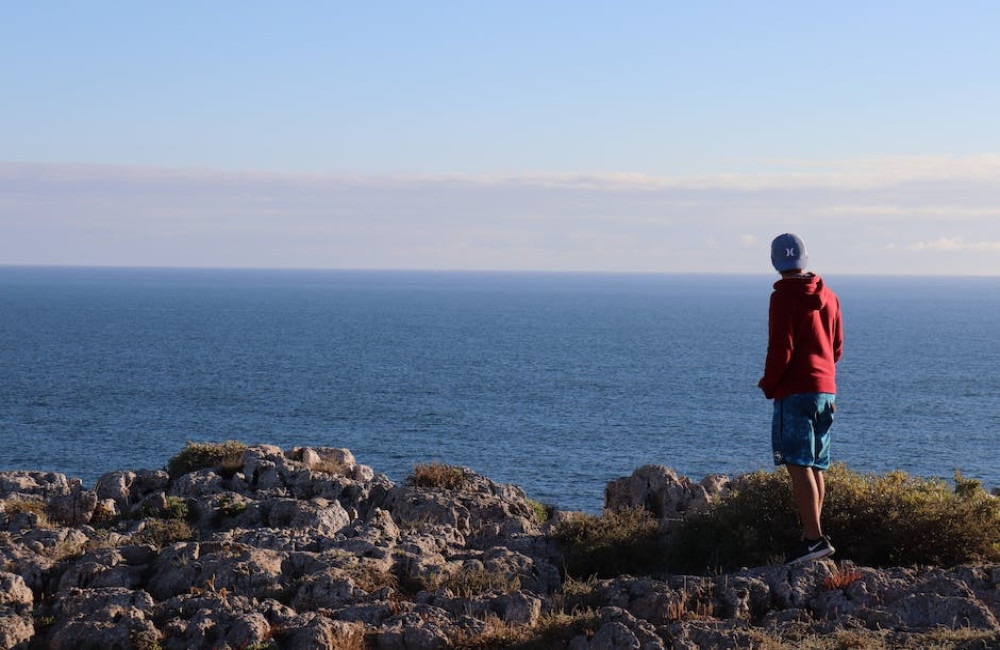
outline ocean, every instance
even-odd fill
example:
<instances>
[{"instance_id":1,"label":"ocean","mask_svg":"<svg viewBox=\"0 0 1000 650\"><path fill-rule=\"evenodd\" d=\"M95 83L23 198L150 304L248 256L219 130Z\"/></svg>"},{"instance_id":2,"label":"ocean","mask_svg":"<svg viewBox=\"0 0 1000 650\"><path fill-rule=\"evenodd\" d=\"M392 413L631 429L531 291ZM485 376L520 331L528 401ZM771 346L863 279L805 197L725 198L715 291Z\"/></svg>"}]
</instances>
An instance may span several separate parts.
<instances>
[{"instance_id":1,"label":"ocean","mask_svg":"<svg viewBox=\"0 0 1000 650\"><path fill-rule=\"evenodd\" d=\"M363 463L399 482L421 461L465 465L497 481L519 484L532 498L570 510L600 511L605 483L648 463L663 464L695 479L711 473L733 474L770 468L770 405L757 388L766 349L768 296L776 276L330 271L208 270L0 267L0 470L29 469L61 472L90 484L111 470L161 467L190 440L346 447ZM1000 487L1000 468L994 459L1000 427L1000 278L830 276L823 278L840 296L845 322L845 353L838 367L838 411L833 430L833 458L859 472L903 471L950 479L956 471Z\"/></svg>"}]
</instances>

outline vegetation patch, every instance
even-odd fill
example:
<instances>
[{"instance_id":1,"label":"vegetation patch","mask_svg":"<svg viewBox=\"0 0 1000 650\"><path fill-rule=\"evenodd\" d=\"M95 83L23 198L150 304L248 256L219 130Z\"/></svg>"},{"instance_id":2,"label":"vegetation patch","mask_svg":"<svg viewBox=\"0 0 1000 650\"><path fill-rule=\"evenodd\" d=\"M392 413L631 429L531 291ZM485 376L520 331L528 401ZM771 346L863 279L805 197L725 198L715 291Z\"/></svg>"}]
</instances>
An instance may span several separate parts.
<instances>
[{"instance_id":1,"label":"vegetation patch","mask_svg":"<svg viewBox=\"0 0 1000 650\"><path fill-rule=\"evenodd\" d=\"M175 519L166 520L162 519L149 519L145 523L142 531L133 536L133 542L140 544L149 544L159 549L163 548L177 542L190 540L195 537L195 531L186 521Z\"/></svg>"},{"instance_id":2,"label":"vegetation patch","mask_svg":"<svg viewBox=\"0 0 1000 650\"><path fill-rule=\"evenodd\" d=\"M582 513L568 513L554 525L551 535L562 552L566 573L573 578L604 577L614 577L623 574L648 574L662 570L665 549L660 524L649 512L642 509L623 509L618 511L606 510L599 516Z\"/></svg>"},{"instance_id":3,"label":"vegetation patch","mask_svg":"<svg viewBox=\"0 0 1000 650\"><path fill-rule=\"evenodd\" d=\"M826 472L826 501L823 513L824 532L833 540L839 558L874 567L921 565L952 566L972 561L1000 562L1000 500L988 494L978 482L966 480L957 474L954 488L941 479L915 478L897 470L884 475L859 474L837 464ZM705 511L687 516L671 533L670 569L679 572L717 572L781 562L783 552L799 541L800 528L792 499L790 479L784 468L769 472L758 472L740 477L725 496L712 503Z\"/></svg>"},{"instance_id":4,"label":"vegetation patch","mask_svg":"<svg viewBox=\"0 0 1000 650\"><path fill-rule=\"evenodd\" d=\"M395 573L373 563L362 561L342 568L353 581L357 587L370 594L375 593L387 587L395 590L399 590L399 580Z\"/></svg>"},{"instance_id":5,"label":"vegetation patch","mask_svg":"<svg viewBox=\"0 0 1000 650\"><path fill-rule=\"evenodd\" d=\"M435 575L425 587L431 590L446 589L451 591L456 597L465 598L470 598L493 591L505 593L513 593L521 588L520 580L516 575L512 575L499 571L492 571L480 566L472 568L464 569L453 574L441 573Z\"/></svg>"},{"instance_id":6,"label":"vegetation patch","mask_svg":"<svg viewBox=\"0 0 1000 650\"><path fill-rule=\"evenodd\" d=\"M432 461L426 464L416 464L411 475L406 478L406 484L417 487L438 488L449 490L460 490L465 488L470 484L463 468Z\"/></svg>"},{"instance_id":7,"label":"vegetation patch","mask_svg":"<svg viewBox=\"0 0 1000 650\"><path fill-rule=\"evenodd\" d=\"M4 502L4 506L3 515L8 521L12 518L22 514L34 514L37 518L36 526L41 528L48 527L49 521L46 503L40 499L30 498L14 498Z\"/></svg>"},{"instance_id":8,"label":"vegetation patch","mask_svg":"<svg viewBox=\"0 0 1000 650\"><path fill-rule=\"evenodd\" d=\"M163 519L190 519L191 515L190 509L185 499L178 496L168 496L166 499L166 507L163 512Z\"/></svg>"},{"instance_id":9,"label":"vegetation patch","mask_svg":"<svg viewBox=\"0 0 1000 650\"><path fill-rule=\"evenodd\" d=\"M533 625L519 625L507 623L496 617L488 617L479 629L468 629L452 635L450 639L451 647L462 650L494 650L500 648L520 650L549 650L553 648L566 648L574 637L581 635L590 636L600 627L600 617L592 611L582 611L571 614L555 613L543 616Z\"/></svg>"},{"instance_id":10,"label":"vegetation patch","mask_svg":"<svg viewBox=\"0 0 1000 650\"><path fill-rule=\"evenodd\" d=\"M556 509L554 506L544 504L534 499L527 499L527 503L532 510L534 521L539 524L542 524L550 520L554 514Z\"/></svg>"},{"instance_id":11,"label":"vegetation patch","mask_svg":"<svg viewBox=\"0 0 1000 650\"><path fill-rule=\"evenodd\" d=\"M231 440L223 443L204 443L188 442L183 450L169 460L166 469L171 479L175 479L188 473L207 468L213 468L221 474L231 476L242 467L241 458L247 447L244 443Z\"/></svg>"}]
</instances>

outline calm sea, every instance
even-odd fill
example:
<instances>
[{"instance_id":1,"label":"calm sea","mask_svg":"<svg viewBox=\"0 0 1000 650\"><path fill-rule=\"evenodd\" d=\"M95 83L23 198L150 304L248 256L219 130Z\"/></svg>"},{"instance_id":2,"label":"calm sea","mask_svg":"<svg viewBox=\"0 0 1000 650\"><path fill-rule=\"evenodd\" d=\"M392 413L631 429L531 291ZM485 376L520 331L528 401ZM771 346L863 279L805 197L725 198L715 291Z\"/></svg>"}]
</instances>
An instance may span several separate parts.
<instances>
[{"instance_id":1,"label":"calm sea","mask_svg":"<svg viewBox=\"0 0 1000 650\"><path fill-rule=\"evenodd\" d=\"M647 463L665 464L690 477L770 468L770 405L756 388L766 349L767 302L774 276L722 276L104 269L0 267L0 469L47 469L81 477L87 486L108 470L161 467L190 440L348 447L360 461L400 481L416 463L434 460L471 467L498 481L518 483L534 498L570 509L599 510L605 483ZM995 460L1000 429L1000 278L928 278L827 276L825 281L840 294L845 321L845 356L839 367L838 419L834 427L834 457L856 470L880 472L898 468L917 475L951 477L955 470L1000 487L1000 466Z\"/></svg>"}]
</instances>

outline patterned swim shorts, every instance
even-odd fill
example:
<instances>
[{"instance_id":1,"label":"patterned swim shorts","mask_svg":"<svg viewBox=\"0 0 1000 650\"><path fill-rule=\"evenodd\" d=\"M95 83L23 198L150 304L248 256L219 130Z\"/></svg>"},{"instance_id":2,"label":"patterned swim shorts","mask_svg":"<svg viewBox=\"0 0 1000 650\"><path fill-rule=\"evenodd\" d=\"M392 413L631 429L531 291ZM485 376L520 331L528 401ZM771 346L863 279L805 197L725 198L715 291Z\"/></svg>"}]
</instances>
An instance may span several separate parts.
<instances>
[{"instance_id":1,"label":"patterned swim shorts","mask_svg":"<svg viewBox=\"0 0 1000 650\"><path fill-rule=\"evenodd\" d=\"M775 401L772 423L772 447L775 465L788 464L825 470L830 465L830 436L829 431L834 419L835 407L835 395L830 393L805 393L791 395Z\"/></svg>"}]
</instances>

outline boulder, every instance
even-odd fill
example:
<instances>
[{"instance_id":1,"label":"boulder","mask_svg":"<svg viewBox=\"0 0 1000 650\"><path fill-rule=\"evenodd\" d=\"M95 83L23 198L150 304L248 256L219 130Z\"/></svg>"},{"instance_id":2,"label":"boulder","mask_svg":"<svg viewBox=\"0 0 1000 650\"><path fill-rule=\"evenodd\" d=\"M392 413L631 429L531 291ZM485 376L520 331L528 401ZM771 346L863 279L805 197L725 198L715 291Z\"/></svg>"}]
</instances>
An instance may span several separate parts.
<instances>
[{"instance_id":1,"label":"boulder","mask_svg":"<svg viewBox=\"0 0 1000 650\"><path fill-rule=\"evenodd\" d=\"M667 525L681 519L687 514L699 511L705 507L715 498L724 493L729 481L726 477L711 475L696 483L687 477L679 476L668 467L657 465L645 465L635 470L632 475L613 480L606 485L604 494L605 508L610 510L631 509L645 509Z\"/></svg>"}]
</instances>

